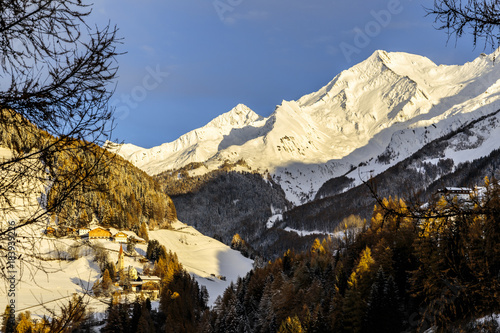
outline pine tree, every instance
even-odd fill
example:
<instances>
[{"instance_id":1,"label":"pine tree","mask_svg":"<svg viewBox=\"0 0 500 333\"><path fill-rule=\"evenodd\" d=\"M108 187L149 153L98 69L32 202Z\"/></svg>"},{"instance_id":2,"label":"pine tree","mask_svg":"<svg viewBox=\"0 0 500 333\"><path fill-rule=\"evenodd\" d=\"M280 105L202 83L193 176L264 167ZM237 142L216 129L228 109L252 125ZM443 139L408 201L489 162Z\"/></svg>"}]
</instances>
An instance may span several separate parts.
<instances>
[{"instance_id":1,"label":"pine tree","mask_svg":"<svg viewBox=\"0 0 500 333\"><path fill-rule=\"evenodd\" d=\"M347 331L358 332L362 329L362 324L366 306L366 302L364 297L368 294L368 290L371 283L371 277L374 261L372 257L370 248L367 246L361 253L356 269L352 272L348 280L348 289L346 292L343 306L344 322Z\"/></svg>"},{"instance_id":2,"label":"pine tree","mask_svg":"<svg viewBox=\"0 0 500 333\"><path fill-rule=\"evenodd\" d=\"M365 309L364 308L365 304L364 303L363 296L359 290L355 288L349 288L346 292L343 304L342 312L343 326L346 332L360 332L362 326L362 322Z\"/></svg>"},{"instance_id":3,"label":"pine tree","mask_svg":"<svg viewBox=\"0 0 500 333\"><path fill-rule=\"evenodd\" d=\"M236 249L242 248L241 247L244 241L238 233L236 233L233 237L231 243L231 248Z\"/></svg>"},{"instance_id":4,"label":"pine tree","mask_svg":"<svg viewBox=\"0 0 500 333\"><path fill-rule=\"evenodd\" d=\"M400 300L396 284L392 276L389 276L385 283L383 294L383 303L385 306L385 310L383 318L385 319L385 332L390 333L396 333L402 331L402 320L403 316L400 305Z\"/></svg>"},{"instance_id":5,"label":"pine tree","mask_svg":"<svg viewBox=\"0 0 500 333\"><path fill-rule=\"evenodd\" d=\"M90 221L89 217L88 216L87 212L84 208L82 212L78 221L78 227L87 227Z\"/></svg>"},{"instance_id":6,"label":"pine tree","mask_svg":"<svg viewBox=\"0 0 500 333\"><path fill-rule=\"evenodd\" d=\"M75 294L68 303L62 306L59 310L59 314L51 319L50 324L48 328L50 332L71 332L79 328L81 324L86 318L87 315L86 306L89 303L84 302L84 298Z\"/></svg>"},{"instance_id":7,"label":"pine tree","mask_svg":"<svg viewBox=\"0 0 500 333\"><path fill-rule=\"evenodd\" d=\"M33 332L40 333L51 333L50 330L50 323L46 317L43 317L36 322L34 326ZM86 331L78 331L74 333L92 333L91 329ZM89 326L89 328L93 326L91 322Z\"/></svg>"},{"instance_id":8,"label":"pine tree","mask_svg":"<svg viewBox=\"0 0 500 333\"><path fill-rule=\"evenodd\" d=\"M146 258L154 262L158 260L161 256L166 257L166 249L156 240L150 240L148 243L146 254Z\"/></svg>"},{"instance_id":9,"label":"pine tree","mask_svg":"<svg viewBox=\"0 0 500 333\"><path fill-rule=\"evenodd\" d=\"M139 231L138 236L142 238L147 242L149 242L149 232L147 224L144 222L142 222Z\"/></svg>"},{"instance_id":10,"label":"pine tree","mask_svg":"<svg viewBox=\"0 0 500 333\"><path fill-rule=\"evenodd\" d=\"M278 333L301 333L305 332L297 315L296 314L293 318L287 317L282 323L278 331Z\"/></svg>"},{"instance_id":11,"label":"pine tree","mask_svg":"<svg viewBox=\"0 0 500 333\"><path fill-rule=\"evenodd\" d=\"M127 246L126 248L128 253L132 254L130 255L135 255L136 253L135 247L137 242L133 237L128 237L127 240Z\"/></svg>"},{"instance_id":12,"label":"pine tree","mask_svg":"<svg viewBox=\"0 0 500 333\"><path fill-rule=\"evenodd\" d=\"M110 277L109 271L106 269L103 274L102 281L102 287L103 291L107 291L111 287L113 282L112 281Z\"/></svg>"},{"instance_id":13,"label":"pine tree","mask_svg":"<svg viewBox=\"0 0 500 333\"><path fill-rule=\"evenodd\" d=\"M384 332L384 312L388 310L385 309L384 292L385 280L385 276L384 272L382 268L380 268L371 289L367 302L367 307L363 325L363 332L374 332L372 333Z\"/></svg>"},{"instance_id":14,"label":"pine tree","mask_svg":"<svg viewBox=\"0 0 500 333\"><path fill-rule=\"evenodd\" d=\"M32 320L31 319L31 315L29 311L27 311L18 315L18 317L16 327L16 333L31 333L34 328L34 325Z\"/></svg>"},{"instance_id":15,"label":"pine tree","mask_svg":"<svg viewBox=\"0 0 500 333\"><path fill-rule=\"evenodd\" d=\"M272 284L273 283L269 282L264 285L262 296L258 305L257 310L258 308L257 319L257 329L260 328L260 331L267 331L270 324L272 313L272 296L273 292L272 288Z\"/></svg>"},{"instance_id":16,"label":"pine tree","mask_svg":"<svg viewBox=\"0 0 500 333\"><path fill-rule=\"evenodd\" d=\"M105 327L100 331L103 333L123 333L127 329L124 325L122 313L123 309L118 298L113 297L113 299L109 306L107 310L107 316L106 323Z\"/></svg>"},{"instance_id":17,"label":"pine tree","mask_svg":"<svg viewBox=\"0 0 500 333\"><path fill-rule=\"evenodd\" d=\"M311 252L316 253L320 255L324 255L326 253L325 249L322 244L320 240L317 238L316 238L311 248Z\"/></svg>"},{"instance_id":18,"label":"pine tree","mask_svg":"<svg viewBox=\"0 0 500 333\"><path fill-rule=\"evenodd\" d=\"M393 249L389 245L385 238L382 238L375 247L373 255L376 262L376 265L389 275L393 274L394 271L393 266L394 265L393 258L394 252L393 254Z\"/></svg>"},{"instance_id":19,"label":"pine tree","mask_svg":"<svg viewBox=\"0 0 500 333\"><path fill-rule=\"evenodd\" d=\"M2 322L2 332L7 333L13 333L15 330L15 318L10 306L7 305L3 315Z\"/></svg>"},{"instance_id":20,"label":"pine tree","mask_svg":"<svg viewBox=\"0 0 500 333\"><path fill-rule=\"evenodd\" d=\"M141 311L141 315L138 322L137 329L137 330L133 332L141 333L155 333L155 328L154 323L151 317L150 313L147 309L145 303L142 307Z\"/></svg>"},{"instance_id":21,"label":"pine tree","mask_svg":"<svg viewBox=\"0 0 500 333\"><path fill-rule=\"evenodd\" d=\"M136 299L132 306L132 315L130 321L131 332L136 332L138 328L139 321L142 315L142 311L143 305L144 304L139 301L139 298L136 298Z\"/></svg>"}]
</instances>

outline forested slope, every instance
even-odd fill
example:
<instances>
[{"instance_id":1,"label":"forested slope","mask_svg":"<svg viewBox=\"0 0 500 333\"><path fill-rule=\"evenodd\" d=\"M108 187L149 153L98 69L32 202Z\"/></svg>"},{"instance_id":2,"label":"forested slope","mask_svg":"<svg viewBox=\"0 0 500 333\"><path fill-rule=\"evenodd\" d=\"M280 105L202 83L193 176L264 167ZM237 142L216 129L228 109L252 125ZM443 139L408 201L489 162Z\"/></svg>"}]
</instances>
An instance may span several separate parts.
<instances>
[{"instance_id":1,"label":"forested slope","mask_svg":"<svg viewBox=\"0 0 500 333\"><path fill-rule=\"evenodd\" d=\"M172 201L151 177L124 159L92 143L72 138L56 138L38 128L11 110L2 110L0 116L3 120L0 124L0 146L9 149L12 153L8 159L2 161L2 172L10 172L20 179L36 179L47 188L39 194L42 207L50 211L50 215L60 223L75 227L86 226L95 218L102 225L131 229L138 228L141 222L149 223L151 227L159 226L166 227L176 218L176 211ZM15 189L3 183L2 194L4 201L8 200L7 195L21 198L34 194L22 192L22 180Z\"/></svg>"},{"instance_id":2,"label":"forested slope","mask_svg":"<svg viewBox=\"0 0 500 333\"><path fill-rule=\"evenodd\" d=\"M495 181L488 181L484 194L470 197L470 201L460 203L454 199L438 198L423 209L407 206L403 199L384 199L373 211L370 225L356 235L346 232L343 237L316 240L307 252L299 253L287 251L282 257L262 268L256 269L226 291L211 313L211 319L204 329L209 332L422 332L432 327L442 332L497 332L500 324L495 320L488 320L487 316L500 314L500 256L498 244L500 240L500 188ZM485 317L480 323L475 320Z\"/></svg>"},{"instance_id":3,"label":"forested slope","mask_svg":"<svg viewBox=\"0 0 500 333\"><path fill-rule=\"evenodd\" d=\"M179 219L193 226L201 232L211 237L217 238L227 244L231 242L233 236L238 233L253 246L255 240L259 239L266 231L266 223L268 218L277 212L282 212L290 207L281 188L269 180L262 179L262 175L245 172L239 172L223 170L217 170L201 176L190 177L186 173L179 177L179 172L165 173L155 177L170 195L173 191L172 199L178 211Z\"/></svg>"}]
</instances>

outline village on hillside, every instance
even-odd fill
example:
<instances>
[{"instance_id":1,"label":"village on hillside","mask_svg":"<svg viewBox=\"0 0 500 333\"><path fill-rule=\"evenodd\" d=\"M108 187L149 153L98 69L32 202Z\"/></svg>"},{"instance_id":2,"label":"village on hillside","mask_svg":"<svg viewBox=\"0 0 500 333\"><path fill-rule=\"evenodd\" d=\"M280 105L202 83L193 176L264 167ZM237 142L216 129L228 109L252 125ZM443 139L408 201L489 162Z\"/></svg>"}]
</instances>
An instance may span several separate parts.
<instances>
[{"instance_id":1,"label":"village on hillside","mask_svg":"<svg viewBox=\"0 0 500 333\"><path fill-rule=\"evenodd\" d=\"M126 267L125 262L125 255L133 258L143 264L149 263L149 260L135 251L135 244L148 244L143 238L137 236L134 232L128 231L118 231L111 228L106 228L96 225L86 228L75 228L67 226L56 226L48 225L44 231L46 236L63 237L74 237L75 240L80 240L87 242L98 240L108 241L121 244L118 252L116 261L114 261L114 267L110 277L109 272L103 272L102 276L95 283L93 289L95 296L106 295L112 292L140 294L152 300L157 299L159 295L161 278L152 274L148 268L143 270L143 274L139 274L136 268L130 265ZM122 244L127 244L126 247L130 252L124 251Z\"/></svg>"}]
</instances>

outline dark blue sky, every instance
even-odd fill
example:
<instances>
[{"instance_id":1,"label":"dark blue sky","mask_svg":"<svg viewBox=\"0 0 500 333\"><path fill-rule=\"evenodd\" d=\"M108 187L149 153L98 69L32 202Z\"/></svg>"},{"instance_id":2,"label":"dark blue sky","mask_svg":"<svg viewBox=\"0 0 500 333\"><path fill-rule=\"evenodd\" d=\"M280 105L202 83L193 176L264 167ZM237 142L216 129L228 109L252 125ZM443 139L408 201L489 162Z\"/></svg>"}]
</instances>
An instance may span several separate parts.
<instances>
[{"instance_id":1,"label":"dark blue sky","mask_svg":"<svg viewBox=\"0 0 500 333\"><path fill-rule=\"evenodd\" d=\"M431 7L434 1L400 0L329 0L140 0L103 0L95 3L93 16L99 21L115 23L123 40L120 50L128 53L118 58L120 67L117 89L113 102L117 107L117 126L114 133L115 139L145 147L150 147L173 140L185 133L203 125L218 115L228 111L239 103L245 104L262 116L268 116L282 100L295 100L322 87L340 72L364 60L378 49L422 54L438 64L462 64L475 58L482 52L491 53L491 49L483 50L483 43L474 49L470 37L447 41L446 32L435 30L432 17L425 17L424 6Z\"/></svg>"}]
</instances>

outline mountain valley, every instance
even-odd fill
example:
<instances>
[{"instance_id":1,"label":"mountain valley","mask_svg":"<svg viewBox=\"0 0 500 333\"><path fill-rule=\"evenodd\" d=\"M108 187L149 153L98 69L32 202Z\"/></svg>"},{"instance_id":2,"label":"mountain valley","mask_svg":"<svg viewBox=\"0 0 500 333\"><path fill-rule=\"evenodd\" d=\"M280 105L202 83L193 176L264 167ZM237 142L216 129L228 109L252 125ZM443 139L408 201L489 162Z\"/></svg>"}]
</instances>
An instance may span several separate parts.
<instances>
[{"instance_id":1,"label":"mountain valley","mask_svg":"<svg viewBox=\"0 0 500 333\"><path fill-rule=\"evenodd\" d=\"M331 234L340 222L353 213L369 221L375 200L367 182L375 183L378 196L416 196L421 202L427 200L442 186L473 186L481 183L485 176L494 177L497 172L496 152L499 148L500 68L495 61L497 51L460 66L437 66L428 59L417 55L376 51L367 60L341 73L317 92L304 96L296 101L285 101L266 119L241 104L202 127L186 134L172 142L147 150L127 143L114 149L118 153L156 178L175 203L181 219L193 225L206 234L220 239L229 244L234 234L238 233L261 253L274 257L281 255L287 248L304 249L314 236L296 238L290 230L301 230L313 235Z\"/></svg>"}]
</instances>

